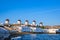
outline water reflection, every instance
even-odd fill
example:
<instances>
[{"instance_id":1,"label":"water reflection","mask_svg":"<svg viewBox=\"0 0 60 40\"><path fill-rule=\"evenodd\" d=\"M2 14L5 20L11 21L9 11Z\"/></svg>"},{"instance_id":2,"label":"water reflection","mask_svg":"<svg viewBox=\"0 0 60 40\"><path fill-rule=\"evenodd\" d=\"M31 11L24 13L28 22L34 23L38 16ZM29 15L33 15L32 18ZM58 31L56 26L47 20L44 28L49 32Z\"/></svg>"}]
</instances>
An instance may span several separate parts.
<instances>
[{"instance_id":1,"label":"water reflection","mask_svg":"<svg viewBox=\"0 0 60 40\"><path fill-rule=\"evenodd\" d=\"M53 35L49 34L25 34L27 35L22 35L20 39L21 40L60 40L60 35L59 37L60 34L51 34ZM18 38L13 38L16 40L18 40Z\"/></svg>"}]
</instances>

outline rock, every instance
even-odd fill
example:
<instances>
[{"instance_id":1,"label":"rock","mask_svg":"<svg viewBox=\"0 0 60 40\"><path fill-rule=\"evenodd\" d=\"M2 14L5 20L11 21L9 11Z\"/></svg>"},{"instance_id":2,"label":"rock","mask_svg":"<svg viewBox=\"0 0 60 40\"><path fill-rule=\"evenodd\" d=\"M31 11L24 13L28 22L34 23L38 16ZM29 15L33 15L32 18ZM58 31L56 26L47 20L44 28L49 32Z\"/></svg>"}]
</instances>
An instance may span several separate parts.
<instances>
[{"instance_id":1,"label":"rock","mask_svg":"<svg viewBox=\"0 0 60 40\"><path fill-rule=\"evenodd\" d=\"M10 34L9 31L1 27L0 28L0 40L3 40L4 38L8 38Z\"/></svg>"}]
</instances>

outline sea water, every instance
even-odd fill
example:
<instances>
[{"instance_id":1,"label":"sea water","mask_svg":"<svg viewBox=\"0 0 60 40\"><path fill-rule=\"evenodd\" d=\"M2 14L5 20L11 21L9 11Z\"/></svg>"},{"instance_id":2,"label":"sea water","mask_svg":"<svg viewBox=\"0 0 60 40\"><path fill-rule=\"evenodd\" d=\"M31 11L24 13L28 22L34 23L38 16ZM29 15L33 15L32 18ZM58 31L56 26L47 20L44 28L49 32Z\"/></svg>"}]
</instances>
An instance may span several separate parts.
<instances>
[{"instance_id":1,"label":"sea water","mask_svg":"<svg viewBox=\"0 0 60 40\"><path fill-rule=\"evenodd\" d=\"M60 40L60 34L28 34L20 36L20 38L16 37L13 39L11 40Z\"/></svg>"}]
</instances>

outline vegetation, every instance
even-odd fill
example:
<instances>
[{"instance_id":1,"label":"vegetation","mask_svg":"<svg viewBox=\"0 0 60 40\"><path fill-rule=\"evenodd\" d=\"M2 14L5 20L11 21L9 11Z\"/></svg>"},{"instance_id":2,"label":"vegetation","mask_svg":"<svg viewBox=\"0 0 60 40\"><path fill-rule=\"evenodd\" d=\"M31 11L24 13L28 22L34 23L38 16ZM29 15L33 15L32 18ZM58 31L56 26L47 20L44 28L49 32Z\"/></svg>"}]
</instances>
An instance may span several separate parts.
<instances>
[{"instance_id":1,"label":"vegetation","mask_svg":"<svg viewBox=\"0 0 60 40\"><path fill-rule=\"evenodd\" d=\"M46 29L44 28L46 27L42 26L39 28Z\"/></svg>"}]
</instances>

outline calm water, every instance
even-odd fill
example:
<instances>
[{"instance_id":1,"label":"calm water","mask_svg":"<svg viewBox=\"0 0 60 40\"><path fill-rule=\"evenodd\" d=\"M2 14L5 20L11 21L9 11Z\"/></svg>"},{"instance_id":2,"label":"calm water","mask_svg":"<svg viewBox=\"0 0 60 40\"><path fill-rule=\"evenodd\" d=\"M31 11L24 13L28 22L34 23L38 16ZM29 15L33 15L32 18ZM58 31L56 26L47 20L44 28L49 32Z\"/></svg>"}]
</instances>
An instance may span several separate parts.
<instances>
[{"instance_id":1,"label":"calm water","mask_svg":"<svg viewBox=\"0 0 60 40\"><path fill-rule=\"evenodd\" d=\"M18 37L12 38L12 40L60 40L60 34L25 34L27 35L23 35Z\"/></svg>"}]
</instances>

